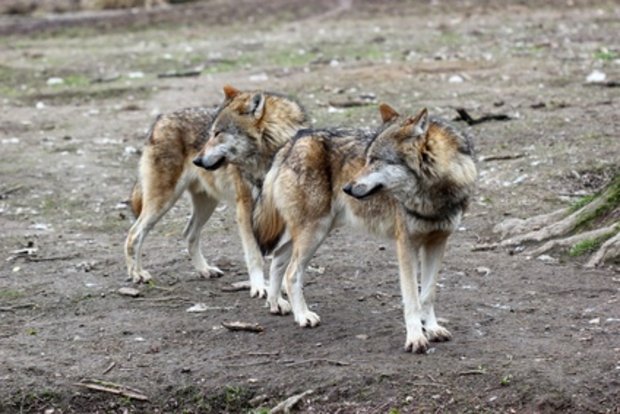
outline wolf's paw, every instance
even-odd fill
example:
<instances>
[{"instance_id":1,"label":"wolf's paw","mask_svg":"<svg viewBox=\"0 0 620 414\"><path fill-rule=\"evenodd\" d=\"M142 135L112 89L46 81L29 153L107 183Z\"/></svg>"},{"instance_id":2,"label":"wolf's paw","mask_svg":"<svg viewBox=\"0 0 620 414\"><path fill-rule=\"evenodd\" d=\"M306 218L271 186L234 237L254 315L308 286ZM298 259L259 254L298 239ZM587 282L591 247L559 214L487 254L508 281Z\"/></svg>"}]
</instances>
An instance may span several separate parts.
<instances>
[{"instance_id":1,"label":"wolf's paw","mask_svg":"<svg viewBox=\"0 0 620 414\"><path fill-rule=\"evenodd\" d=\"M199 275L203 278L208 279L219 278L223 276L224 272L220 269L214 266L209 266L205 269L201 270L199 270Z\"/></svg>"},{"instance_id":2,"label":"wolf's paw","mask_svg":"<svg viewBox=\"0 0 620 414\"><path fill-rule=\"evenodd\" d=\"M251 285L250 294L251 298L266 298L267 296L267 291L265 286L264 283L263 283L255 285Z\"/></svg>"},{"instance_id":3,"label":"wolf's paw","mask_svg":"<svg viewBox=\"0 0 620 414\"><path fill-rule=\"evenodd\" d=\"M134 284L135 283L146 283L153 279L149 272L143 269L139 270L134 269L131 273L131 278Z\"/></svg>"},{"instance_id":4,"label":"wolf's paw","mask_svg":"<svg viewBox=\"0 0 620 414\"><path fill-rule=\"evenodd\" d=\"M429 341L423 336L411 339L407 339L406 343L404 348L406 352L418 353L419 354L424 353L428 350L429 346Z\"/></svg>"},{"instance_id":5,"label":"wolf's paw","mask_svg":"<svg viewBox=\"0 0 620 414\"><path fill-rule=\"evenodd\" d=\"M427 327L424 328L426 338L432 342L443 342L451 340L452 336L449 330L439 325L435 325L435 326L431 328Z\"/></svg>"},{"instance_id":6,"label":"wolf's paw","mask_svg":"<svg viewBox=\"0 0 620 414\"><path fill-rule=\"evenodd\" d=\"M308 310L299 315L300 316L295 315L295 321L302 327L314 327L320 325L320 319L319 315L315 313Z\"/></svg>"},{"instance_id":7,"label":"wolf's paw","mask_svg":"<svg viewBox=\"0 0 620 414\"><path fill-rule=\"evenodd\" d=\"M269 304L270 308L270 313L274 314L275 315L286 315L290 313L292 308L289 302L283 298L279 297L276 303L271 303Z\"/></svg>"}]
</instances>

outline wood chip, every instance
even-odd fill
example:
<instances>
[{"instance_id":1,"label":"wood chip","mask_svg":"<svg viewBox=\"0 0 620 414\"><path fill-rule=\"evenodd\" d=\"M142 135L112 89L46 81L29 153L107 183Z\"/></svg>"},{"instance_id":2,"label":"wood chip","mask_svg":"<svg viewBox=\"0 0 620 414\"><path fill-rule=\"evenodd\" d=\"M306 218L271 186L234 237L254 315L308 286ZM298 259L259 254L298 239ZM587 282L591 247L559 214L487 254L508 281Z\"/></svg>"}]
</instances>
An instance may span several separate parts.
<instances>
[{"instance_id":1,"label":"wood chip","mask_svg":"<svg viewBox=\"0 0 620 414\"><path fill-rule=\"evenodd\" d=\"M238 321L234 321L230 322L222 322L221 325L225 328L232 331L243 331L259 333L264 331L263 327L257 323L249 323Z\"/></svg>"},{"instance_id":2,"label":"wood chip","mask_svg":"<svg viewBox=\"0 0 620 414\"><path fill-rule=\"evenodd\" d=\"M246 290L250 290L251 286L250 281L248 280L243 280L245 281L240 281L232 283L230 286L226 286L221 288L221 291L228 292L234 292Z\"/></svg>"}]
</instances>

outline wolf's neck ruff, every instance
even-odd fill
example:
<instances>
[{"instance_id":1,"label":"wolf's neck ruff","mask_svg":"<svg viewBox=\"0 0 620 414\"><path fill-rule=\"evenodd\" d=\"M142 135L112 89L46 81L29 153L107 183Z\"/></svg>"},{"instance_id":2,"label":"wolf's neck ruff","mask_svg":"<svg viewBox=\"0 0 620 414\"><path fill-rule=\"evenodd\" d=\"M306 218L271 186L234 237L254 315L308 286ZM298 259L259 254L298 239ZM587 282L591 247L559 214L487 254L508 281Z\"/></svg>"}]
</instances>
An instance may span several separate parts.
<instances>
[{"instance_id":1,"label":"wolf's neck ruff","mask_svg":"<svg viewBox=\"0 0 620 414\"><path fill-rule=\"evenodd\" d=\"M403 208L408 215L416 219L433 223L436 223L444 221L451 220L459 214L464 212L468 203L467 198L464 198L459 201L447 204L440 209L438 213L432 214L424 214L403 204Z\"/></svg>"}]
</instances>

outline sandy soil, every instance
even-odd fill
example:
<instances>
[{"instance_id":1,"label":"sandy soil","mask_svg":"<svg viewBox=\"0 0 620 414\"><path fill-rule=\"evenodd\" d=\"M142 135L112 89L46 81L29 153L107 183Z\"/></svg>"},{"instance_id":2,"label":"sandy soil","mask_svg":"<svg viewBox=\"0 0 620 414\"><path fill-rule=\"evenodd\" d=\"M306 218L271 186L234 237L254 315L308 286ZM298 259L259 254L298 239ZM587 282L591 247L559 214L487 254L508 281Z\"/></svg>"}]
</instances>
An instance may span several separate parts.
<instances>
[{"instance_id":1,"label":"sandy soil","mask_svg":"<svg viewBox=\"0 0 620 414\"><path fill-rule=\"evenodd\" d=\"M620 6L612 2L553 2L542 8L531 2L445 2L388 4L319 2L310 6L282 0L268 9L246 0L233 8L223 1L181 5L166 10L136 11L119 24L115 13L64 15L65 23L46 26L46 17L2 18L0 32L21 32L0 38L0 408L1 413L166 412L265 412L287 397L313 389L296 407L300 412L597 412L620 411L620 276L617 266L584 271L582 258L569 258L552 251L552 261L533 259L524 252L494 251L472 252L472 245L499 239L490 229L505 217L526 217L563 207L603 185L620 160L620 89L585 81L595 69L620 82ZM145 264L157 282L140 288L141 298L122 297L116 290L128 285L121 248L132 217L124 203L137 174L137 163L147 128L157 114L188 106L218 104L225 82L240 88L263 88L290 93L306 106L316 125L373 125L380 120L375 105L341 109L330 108L328 102L371 94L408 113L427 105L433 113L453 119L456 107L466 107L471 114L506 113L512 121L483 123L471 129L480 156L519 154L517 159L480 162L479 190L461 229L452 238L441 274L437 311L454 335L453 341L434 345L426 356L403 353L404 329L393 244L345 229L335 230L314 258L305 293L310 305L323 317L317 329L299 329L290 317L270 316L262 300L250 299L247 291L227 293L221 289L247 278L231 206L220 206L203 231L205 256L227 271L222 279L203 280L192 270L181 235L190 210L186 200L177 203L146 241ZM74 384L92 378L136 388L149 398L145 401L88 390ZM220 322L233 320L261 323L262 334L226 331ZM158 78L158 73L203 68L200 77ZM202 301L210 308L204 313L187 313L187 308ZM32 247L27 257L13 252Z\"/></svg>"}]
</instances>

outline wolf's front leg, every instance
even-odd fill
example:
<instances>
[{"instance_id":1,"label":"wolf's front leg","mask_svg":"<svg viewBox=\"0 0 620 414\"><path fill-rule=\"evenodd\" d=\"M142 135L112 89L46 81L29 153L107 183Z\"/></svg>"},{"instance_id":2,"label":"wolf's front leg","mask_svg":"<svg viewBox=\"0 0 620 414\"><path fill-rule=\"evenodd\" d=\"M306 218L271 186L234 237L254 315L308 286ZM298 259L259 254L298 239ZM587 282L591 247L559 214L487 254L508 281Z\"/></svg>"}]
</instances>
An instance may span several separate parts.
<instances>
[{"instance_id":1,"label":"wolf's front leg","mask_svg":"<svg viewBox=\"0 0 620 414\"><path fill-rule=\"evenodd\" d=\"M421 306L418 294L418 288L416 270L416 252L409 239L406 230L402 229L397 237L397 252L399 263L399 271L401 291L404 309L404 316L406 324L406 335L405 352L423 353L429 348L429 343L423 332L421 319L422 317Z\"/></svg>"},{"instance_id":2,"label":"wolf's front leg","mask_svg":"<svg viewBox=\"0 0 620 414\"><path fill-rule=\"evenodd\" d=\"M252 212L253 198L249 186L238 172L234 175L236 192L236 217L244 252L245 260L250 277L251 297L265 298L267 294L263 272L263 261L260 249L253 234L252 225Z\"/></svg>"},{"instance_id":3,"label":"wolf's front leg","mask_svg":"<svg viewBox=\"0 0 620 414\"><path fill-rule=\"evenodd\" d=\"M439 268L445 251L448 235L433 238L430 242L423 244L420 250L421 256L421 281L422 287L421 292L422 320L426 337L431 341L439 342L451 340L451 333L437 322L434 309L434 302L436 294L436 285Z\"/></svg>"}]
</instances>

